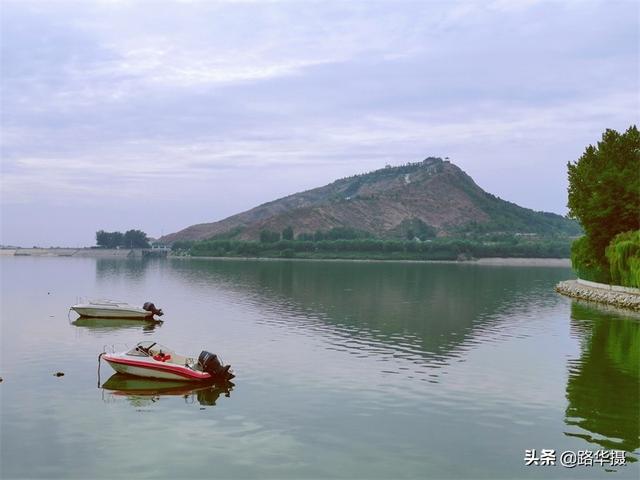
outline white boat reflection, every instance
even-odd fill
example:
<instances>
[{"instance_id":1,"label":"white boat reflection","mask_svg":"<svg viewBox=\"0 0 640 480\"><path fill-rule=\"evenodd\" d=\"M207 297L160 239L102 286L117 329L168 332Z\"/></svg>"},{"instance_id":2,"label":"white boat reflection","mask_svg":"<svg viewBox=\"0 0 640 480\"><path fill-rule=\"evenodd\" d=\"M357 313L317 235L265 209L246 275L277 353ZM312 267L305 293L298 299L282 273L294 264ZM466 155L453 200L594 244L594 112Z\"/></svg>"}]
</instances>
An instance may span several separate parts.
<instances>
[{"instance_id":1,"label":"white boat reflection","mask_svg":"<svg viewBox=\"0 0 640 480\"><path fill-rule=\"evenodd\" d=\"M144 320L122 319L107 318L91 317L80 317L70 323L75 326L97 332L105 332L123 329L142 329L143 332L151 332L163 325L163 322L159 320Z\"/></svg>"}]
</instances>

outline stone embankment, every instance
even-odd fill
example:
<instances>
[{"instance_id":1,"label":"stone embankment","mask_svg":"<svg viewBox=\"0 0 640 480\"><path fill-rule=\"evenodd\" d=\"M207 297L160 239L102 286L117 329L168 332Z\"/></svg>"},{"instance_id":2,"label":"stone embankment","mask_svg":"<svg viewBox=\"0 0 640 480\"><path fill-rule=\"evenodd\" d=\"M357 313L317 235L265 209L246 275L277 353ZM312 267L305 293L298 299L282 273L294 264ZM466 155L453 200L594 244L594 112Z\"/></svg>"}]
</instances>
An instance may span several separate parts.
<instances>
[{"instance_id":1,"label":"stone embankment","mask_svg":"<svg viewBox=\"0 0 640 480\"><path fill-rule=\"evenodd\" d=\"M636 289L617 287L621 290L614 289L615 287L576 280L561 281L555 288L558 293L575 298L611 305L621 308L640 311L640 290ZM639 291L636 294L635 290Z\"/></svg>"}]
</instances>

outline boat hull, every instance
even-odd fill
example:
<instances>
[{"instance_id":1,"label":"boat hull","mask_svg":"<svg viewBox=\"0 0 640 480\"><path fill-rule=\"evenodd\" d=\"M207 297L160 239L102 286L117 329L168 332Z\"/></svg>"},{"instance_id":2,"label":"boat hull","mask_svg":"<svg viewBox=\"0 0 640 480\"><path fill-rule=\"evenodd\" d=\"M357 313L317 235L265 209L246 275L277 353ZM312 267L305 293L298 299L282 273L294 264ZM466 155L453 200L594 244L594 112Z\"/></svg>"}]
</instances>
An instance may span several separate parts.
<instances>
[{"instance_id":1,"label":"boat hull","mask_svg":"<svg viewBox=\"0 0 640 480\"><path fill-rule=\"evenodd\" d=\"M211 379L211 375L205 372L201 372L193 370L187 367L145 358L135 359L127 358L117 355L104 355L103 357L116 372L140 377L170 380L191 381L203 381Z\"/></svg>"},{"instance_id":2,"label":"boat hull","mask_svg":"<svg viewBox=\"0 0 640 480\"><path fill-rule=\"evenodd\" d=\"M153 318L153 313L140 309L123 309L107 308L87 306L73 306L72 309L82 317L100 318L121 319L139 319L141 320Z\"/></svg>"}]
</instances>

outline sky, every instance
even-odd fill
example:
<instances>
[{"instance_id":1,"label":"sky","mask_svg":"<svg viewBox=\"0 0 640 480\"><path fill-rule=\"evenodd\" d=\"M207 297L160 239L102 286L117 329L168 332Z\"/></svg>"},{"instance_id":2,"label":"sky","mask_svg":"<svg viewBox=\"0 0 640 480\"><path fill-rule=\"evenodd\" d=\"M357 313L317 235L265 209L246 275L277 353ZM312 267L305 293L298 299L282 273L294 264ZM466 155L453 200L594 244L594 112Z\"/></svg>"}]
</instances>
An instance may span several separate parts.
<instances>
[{"instance_id":1,"label":"sky","mask_svg":"<svg viewBox=\"0 0 640 480\"><path fill-rule=\"evenodd\" d=\"M640 122L639 2L633 1L545 1L525 0L449 1L140 1L0 1L1 244L27 246L94 246L96 230L142 229L154 238L194 224L215 221L285 195L324 185L342 177L435 156L448 157L484 189L504 199L532 209L566 214L566 163L578 159L587 145L597 143L606 127L622 131Z\"/></svg>"}]
</instances>

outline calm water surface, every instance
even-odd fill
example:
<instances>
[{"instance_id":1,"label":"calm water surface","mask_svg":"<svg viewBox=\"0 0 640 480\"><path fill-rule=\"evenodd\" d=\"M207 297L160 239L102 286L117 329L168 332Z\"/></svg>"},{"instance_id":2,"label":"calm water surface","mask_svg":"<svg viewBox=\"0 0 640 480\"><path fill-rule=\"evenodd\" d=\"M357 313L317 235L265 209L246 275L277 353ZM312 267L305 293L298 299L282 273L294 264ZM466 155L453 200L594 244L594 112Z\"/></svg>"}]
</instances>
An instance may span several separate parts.
<instances>
[{"instance_id":1,"label":"calm water surface","mask_svg":"<svg viewBox=\"0 0 640 480\"><path fill-rule=\"evenodd\" d=\"M637 318L569 300L554 293L554 283L573 276L570 269L439 264L264 261L157 260L151 261L14 257L0 259L2 282L0 377L0 478L639 478L640 452L640 323ZM97 356L105 345L131 344L152 338L181 352L197 354L202 348L219 353L236 371L235 387L229 392L171 382L142 381L118 376L104 363L98 385ZM78 296L121 299L138 305L150 299L166 311L163 324L68 319L68 308ZM531 448L565 450L623 449L628 452L628 465L609 471L599 467L524 466L524 451Z\"/></svg>"}]
</instances>

